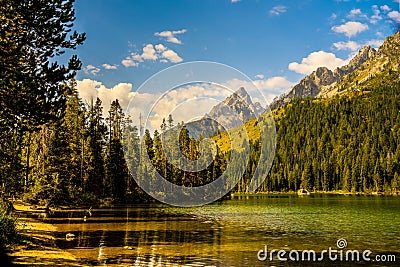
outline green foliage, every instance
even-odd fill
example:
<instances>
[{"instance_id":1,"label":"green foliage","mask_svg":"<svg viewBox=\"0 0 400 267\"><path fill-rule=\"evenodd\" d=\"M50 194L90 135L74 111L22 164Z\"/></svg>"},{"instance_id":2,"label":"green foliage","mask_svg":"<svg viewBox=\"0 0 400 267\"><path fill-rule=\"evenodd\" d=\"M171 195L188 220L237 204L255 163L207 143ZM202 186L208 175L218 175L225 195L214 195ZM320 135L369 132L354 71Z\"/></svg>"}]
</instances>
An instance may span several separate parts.
<instances>
[{"instance_id":1,"label":"green foliage","mask_svg":"<svg viewBox=\"0 0 400 267\"><path fill-rule=\"evenodd\" d=\"M313 189L326 191L339 190L351 192L371 192L375 191L392 193L399 192L400 152L400 85L398 81L399 73L392 70L391 74L385 73L378 75L359 88L359 92L353 92L342 96L324 100L310 99L303 99L295 100L280 110L276 118L277 134L277 149L273 165L265 183L261 186L260 191L295 191L301 188ZM253 173L245 176L238 191L244 192ZM253 161L254 154L249 161ZM251 147L252 151L257 148Z\"/></svg>"},{"instance_id":2,"label":"green foliage","mask_svg":"<svg viewBox=\"0 0 400 267\"><path fill-rule=\"evenodd\" d=\"M6 121L0 120L0 122L10 126L9 122L18 123L20 127L27 128L42 124L58 117L64 106L66 98L66 89L63 83L75 76L75 71L80 69L81 63L75 55L71 57L67 66L57 64L57 58L67 50L74 49L85 41L85 34L70 33L75 17L73 5L74 1L70 0L65 1L59 0L43 1L9 0L2 2L0 10L0 22L1 26L0 43L2 50L0 58L0 65L2 70L0 74L0 92L2 96L0 101L2 108L0 117L10 119Z\"/></svg>"},{"instance_id":3,"label":"green foliage","mask_svg":"<svg viewBox=\"0 0 400 267\"><path fill-rule=\"evenodd\" d=\"M30 157L31 135L47 123L58 121L63 115L70 92L66 82L75 76L75 71L80 69L81 64L77 56L71 56L67 65L60 65L57 61L60 55L69 50L73 50L85 41L85 34L79 34L71 31L75 17L73 5L73 0L30 1L26 0L9 0L0 2L0 45L1 49L0 58L0 137L2 141L0 145L0 185L7 189L7 193L14 194L25 191L29 187Z\"/></svg>"},{"instance_id":4,"label":"green foliage","mask_svg":"<svg viewBox=\"0 0 400 267\"><path fill-rule=\"evenodd\" d=\"M89 108L85 130L85 134L84 147L82 152L83 156L83 169L84 191L87 192L92 193L98 196L103 196L103 182L105 178L104 155L104 149L106 142L107 127L102 116L103 110L101 105L101 101L98 97L94 105L92 102Z\"/></svg>"},{"instance_id":5,"label":"green foliage","mask_svg":"<svg viewBox=\"0 0 400 267\"><path fill-rule=\"evenodd\" d=\"M11 214L12 208L13 208L11 203L7 200L2 198L1 200L0 198L0 246L4 246L11 245L15 244L19 239L19 235L17 227L17 220Z\"/></svg>"},{"instance_id":6,"label":"green foliage","mask_svg":"<svg viewBox=\"0 0 400 267\"><path fill-rule=\"evenodd\" d=\"M15 243L18 239L19 233L18 235L16 219L2 210L0 210L0 244L5 245L10 245L15 244Z\"/></svg>"},{"instance_id":7,"label":"green foliage","mask_svg":"<svg viewBox=\"0 0 400 267\"><path fill-rule=\"evenodd\" d=\"M107 118L109 129L109 137L106 154L105 161L104 195L108 197L113 197L117 199L124 199L127 192L127 186L130 174L126 163L122 144L123 128L125 124L124 114L118 100L114 100L111 104L109 112L109 117Z\"/></svg>"},{"instance_id":8,"label":"green foliage","mask_svg":"<svg viewBox=\"0 0 400 267\"><path fill-rule=\"evenodd\" d=\"M83 184L82 172L83 164L82 152L84 140L85 110L79 99L73 82L71 88L72 92L67 100L65 113L61 120L49 126L43 126L42 130L34 135L32 153L28 156L32 157L31 162L35 163L29 177L29 184L33 185L31 192L36 199L48 199L51 203L58 204L68 203L77 200L82 192Z\"/></svg>"},{"instance_id":9,"label":"green foliage","mask_svg":"<svg viewBox=\"0 0 400 267\"><path fill-rule=\"evenodd\" d=\"M127 181L129 173L124 156L123 151L121 140L115 139L114 138L109 141L108 148L106 154L105 166L106 172L105 180L104 185L105 193L104 191L105 196L111 196L118 199L122 199L125 197L127 190Z\"/></svg>"}]
</instances>

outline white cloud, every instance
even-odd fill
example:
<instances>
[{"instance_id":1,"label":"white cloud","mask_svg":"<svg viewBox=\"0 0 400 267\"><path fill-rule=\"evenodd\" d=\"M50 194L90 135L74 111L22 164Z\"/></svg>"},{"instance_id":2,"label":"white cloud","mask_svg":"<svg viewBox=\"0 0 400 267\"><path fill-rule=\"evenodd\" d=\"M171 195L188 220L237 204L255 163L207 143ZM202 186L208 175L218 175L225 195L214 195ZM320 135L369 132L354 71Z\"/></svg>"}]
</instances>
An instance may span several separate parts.
<instances>
[{"instance_id":1,"label":"white cloud","mask_svg":"<svg viewBox=\"0 0 400 267\"><path fill-rule=\"evenodd\" d=\"M152 44L148 44L144 46L142 55L141 56L142 59L145 60L153 60L153 61L157 60L156 52Z\"/></svg>"},{"instance_id":2,"label":"white cloud","mask_svg":"<svg viewBox=\"0 0 400 267\"><path fill-rule=\"evenodd\" d=\"M357 8L353 8L350 12L348 16L348 17L352 17L353 18L357 16L357 15L361 15L362 14L361 9Z\"/></svg>"},{"instance_id":3,"label":"white cloud","mask_svg":"<svg viewBox=\"0 0 400 267\"><path fill-rule=\"evenodd\" d=\"M347 18L354 19L363 19L368 20L368 16L361 11L361 9L357 8L355 8L350 11L350 12L347 16Z\"/></svg>"},{"instance_id":4,"label":"white cloud","mask_svg":"<svg viewBox=\"0 0 400 267\"><path fill-rule=\"evenodd\" d=\"M94 102L98 96L102 102L103 108L103 115L107 115L111 102L118 99L120 104L123 109L127 109L126 108L129 102L135 93L131 92L132 84L128 83L120 83L111 88L108 88L101 83L101 82L89 79L85 79L81 81L77 80L77 89L80 96L86 103L91 103L92 99Z\"/></svg>"},{"instance_id":5,"label":"white cloud","mask_svg":"<svg viewBox=\"0 0 400 267\"><path fill-rule=\"evenodd\" d=\"M77 80L77 89L80 96L86 103L90 103L98 97L102 101L103 111L103 116L107 117L111 102L117 98L125 114L129 115L135 125L139 125L139 114L142 114L142 122L146 120L150 113L146 127L152 131L159 128L162 122L162 119L168 117L169 114L173 114L173 117L176 122L187 121L196 117L205 115L214 106L220 101L230 95L230 92L224 89L217 89L214 85L206 84L200 84L181 87L163 94L159 93L132 92L132 83L120 83L110 88L107 87L102 83L98 81L89 79L85 79L81 81Z\"/></svg>"},{"instance_id":6,"label":"white cloud","mask_svg":"<svg viewBox=\"0 0 400 267\"><path fill-rule=\"evenodd\" d=\"M201 117L210 111L210 109L232 93L220 87L208 84L198 84L180 87L170 91L160 97L159 95L155 95L153 101L152 110L153 114L149 120L150 126L154 129L158 128L162 122L162 118L166 118L170 114L172 114L175 121L178 122L182 121L186 122L196 118Z\"/></svg>"},{"instance_id":7,"label":"white cloud","mask_svg":"<svg viewBox=\"0 0 400 267\"><path fill-rule=\"evenodd\" d=\"M346 23L338 26L334 26L331 28L334 32L346 34L345 35L350 38L351 37L368 29L369 28L367 24L365 24L358 22L352 21L350 21Z\"/></svg>"},{"instance_id":8,"label":"white cloud","mask_svg":"<svg viewBox=\"0 0 400 267\"><path fill-rule=\"evenodd\" d=\"M87 104L95 101L97 97L102 101L103 113L103 117L107 118L112 101L118 99L121 106L125 114L130 116L135 125L139 125L139 115L145 116L145 112L149 110L161 94L140 93L132 92L132 84L128 83L120 83L110 88L107 87L102 83L98 81L89 79L85 79L81 81L77 80L77 88L79 95ZM158 127L161 124L162 118L154 124ZM134 100L135 106L129 106L129 103Z\"/></svg>"},{"instance_id":9,"label":"white cloud","mask_svg":"<svg viewBox=\"0 0 400 267\"><path fill-rule=\"evenodd\" d=\"M88 66L87 64L87 66L83 68L84 73L87 74L97 75L98 72L100 72L100 68L94 66L89 64Z\"/></svg>"},{"instance_id":10,"label":"white cloud","mask_svg":"<svg viewBox=\"0 0 400 267\"><path fill-rule=\"evenodd\" d=\"M103 66L102 67L107 70L113 70L118 68L118 65L114 64L115 65L111 65L106 63L101 65Z\"/></svg>"},{"instance_id":11,"label":"white cloud","mask_svg":"<svg viewBox=\"0 0 400 267\"><path fill-rule=\"evenodd\" d=\"M157 61L164 63L170 62L175 63L182 62L183 60L176 52L166 47L162 44L152 45L154 44L146 44L143 48L141 54L135 52L120 62L126 67L138 67L140 63L146 61L144 60Z\"/></svg>"},{"instance_id":12,"label":"white cloud","mask_svg":"<svg viewBox=\"0 0 400 267\"><path fill-rule=\"evenodd\" d=\"M388 12L392 10L389 6L385 5L381 6L380 5L380 9L383 11Z\"/></svg>"},{"instance_id":13,"label":"white cloud","mask_svg":"<svg viewBox=\"0 0 400 267\"><path fill-rule=\"evenodd\" d=\"M175 36L177 35L185 33L187 30L185 29L181 29L183 30L171 31L167 31L157 32L153 35L161 37L166 38L166 41L169 42L177 44L182 44L181 40L180 40Z\"/></svg>"},{"instance_id":14,"label":"white cloud","mask_svg":"<svg viewBox=\"0 0 400 267\"><path fill-rule=\"evenodd\" d=\"M380 47L383 42L383 40L381 39L371 39L373 40L369 40L363 43L358 43L353 41L343 42L337 42L332 45L338 50L346 50L355 51L366 45L376 48Z\"/></svg>"},{"instance_id":15,"label":"white cloud","mask_svg":"<svg viewBox=\"0 0 400 267\"><path fill-rule=\"evenodd\" d=\"M370 23L375 24L380 20L382 20L382 16L379 14L381 13L378 6L377 5L373 5L372 8L374 14L372 15L370 19Z\"/></svg>"},{"instance_id":16,"label":"white cloud","mask_svg":"<svg viewBox=\"0 0 400 267\"><path fill-rule=\"evenodd\" d=\"M121 64L125 66L126 67L137 67L139 64L139 62L135 61L134 60L132 57L126 57L125 59L121 61Z\"/></svg>"},{"instance_id":17,"label":"white cloud","mask_svg":"<svg viewBox=\"0 0 400 267\"><path fill-rule=\"evenodd\" d=\"M333 22L335 19L336 21L337 15L336 13L332 13L329 19L330 22Z\"/></svg>"},{"instance_id":18,"label":"white cloud","mask_svg":"<svg viewBox=\"0 0 400 267\"><path fill-rule=\"evenodd\" d=\"M259 79L264 79L264 75L262 74L258 74L254 76L256 77L254 78Z\"/></svg>"},{"instance_id":19,"label":"white cloud","mask_svg":"<svg viewBox=\"0 0 400 267\"><path fill-rule=\"evenodd\" d=\"M302 59L301 63L293 62L289 64L288 69L301 74L308 74L310 73L319 67L326 67L331 70L344 65L349 61L337 58L335 54L322 51L313 52L306 57Z\"/></svg>"},{"instance_id":20,"label":"white cloud","mask_svg":"<svg viewBox=\"0 0 400 267\"><path fill-rule=\"evenodd\" d=\"M372 47L377 48L381 46L384 40L380 39L372 39L374 40L369 40L366 44L366 45L370 45Z\"/></svg>"},{"instance_id":21,"label":"white cloud","mask_svg":"<svg viewBox=\"0 0 400 267\"><path fill-rule=\"evenodd\" d=\"M257 87L258 88L263 91L271 89L286 89L291 86L293 85L293 83L289 81L284 77L278 76L274 77L273 77L263 80L258 80L254 81L254 82Z\"/></svg>"},{"instance_id":22,"label":"white cloud","mask_svg":"<svg viewBox=\"0 0 400 267\"><path fill-rule=\"evenodd\" d=\"M268 12L272 15L279 15L283 13L287 12L287 7L282 5L278 5L276 6L275 6Z\"/></svg>"},{"instance_id":23,"label":"white cloud","mask_svg":"<svg viewBox=\"0 0 400 267\"><path fill-rule=\"evenodd\" d=\"M236 3L242 1L240 0L231 0L231 3Z\"/></svg>"},{"instance_id":24,"label":"white cloud","mask_svg":"<svg viewBox=\"0 0 400 267\"><path fill-rule=\"evenodd\" d=\"M394 21L395 22L399 24L400 24L400 13L397 11L392 11L388 13L388 17Z\"/></svg>"},{"instance_id":25,"label":"white cloud","mask_svg":"<svg viewBox=\"0 0 400 267\"><path fill-rule=\"evenodd\" d=\"M345 42L337 42L332 45L338 50L347 50L354 51L360 48L362 46L356 42L352 41L349 41Z\"/></svg>"},{"instance_id":26,"label":"white cloud","mask_svg":"<svg viewBox=\"0 0 400 267\"><path fill-rule=\"evenodd\" d=\"M253 81L254 82L240 80L238 79L233 79L225 83L225 86L233 90L236 90L241 87L244 87L253 99L253 101L258 101L263 106L265 106L273 100L277 96L283 93L289 88L295 84L291 82L285 77L279 76L272 77ZM260 90L265 98L265 100L260 98L259 93L253 91L256 90Z\"/></svg>"},{"instance_id":27,"label":"white cloud","mask_svg":"<svg viewBox=\"0 0 400 267\"><path fill-rule=\"evenodd\" d=\"M162 52L162 57L170 61L171 62L175 63L182 62L183 60L177 53L171 50L167 50Z\"/></svg>"},{"instance_id":28,"label":"white cloud","mask_svg":"<svg viewBox=\"0 0 400 267\"><path fill-rule=\"evenodd\" d=\"M236 79L233 79L227 82L226 83L225 85L235 91L236 90L241 87L243 87L250 93L253 89L258 89L262 91L268 91L273 89L277 90L286 89L292 85L293 85L293 83L289 81L288 81L286 77L279 76L275 76L269 78L251 81L244 81Z\"/></svg>"},{"instance_id":29,"label":"white cloud","mask_svg":"<svg viewBox=\"0 0 400 267\"><path fill-rule=\"evenodd\" d=\"M162 44L158 44L156 45L155 46L155 47L158 52L162 52L168 49Z\"/></svg>"},{"instance_id":30,"label":"white cloud","mask_svg":"<svg viewBox=\"0 0 400 267\"><path fill-rule=\"evenodd\" d=\"M350 12L349 16L353 16L362 14L361 10L359 9L352 9Z\"/></svg>"}]
</instances>

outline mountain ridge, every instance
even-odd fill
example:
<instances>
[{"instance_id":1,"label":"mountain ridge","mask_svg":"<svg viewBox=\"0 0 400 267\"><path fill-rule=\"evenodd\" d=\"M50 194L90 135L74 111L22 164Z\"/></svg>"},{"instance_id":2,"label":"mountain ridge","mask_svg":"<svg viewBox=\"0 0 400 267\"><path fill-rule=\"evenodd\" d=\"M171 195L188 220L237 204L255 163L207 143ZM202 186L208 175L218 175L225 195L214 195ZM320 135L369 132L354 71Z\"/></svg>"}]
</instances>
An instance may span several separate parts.
<instances>
[{"instance_id":1,"label":"mountain ridge","mask_svg":"<svg viewBox=\"0 0 400 267\"><path fill-rule=\"evenodd\" d=\"M304 77L300 82L287 92L276 98L273 101L270 105L271 110L275 109L288 103L292 100L296 98L314 97L318 95L321 91L326 90L335 84L342 78L355 70L361 66L367 60L375 55L376 51L375 49L368 45L366 45L360 49L356 55L350 60L348 64L337 68L333 71L325 67L319 67L314 71L310 74Z\"/></svg>"},{"instance_id":2,"label":"mountain ridge","mask_svg":"<svg viewBox=\"0 0 400 267\"><path fill-rule=\"evenodd\" d=\"M362 85L372 79L373 77L386 71L398 71L400 68L400 30L394 34L386 38L373 56L363 62L360 66L350 73L344 76L335 84L321 91L317 97L331 97L337 94L342 94L357 89L358 86Z\"/></svg>"}]
</instances>

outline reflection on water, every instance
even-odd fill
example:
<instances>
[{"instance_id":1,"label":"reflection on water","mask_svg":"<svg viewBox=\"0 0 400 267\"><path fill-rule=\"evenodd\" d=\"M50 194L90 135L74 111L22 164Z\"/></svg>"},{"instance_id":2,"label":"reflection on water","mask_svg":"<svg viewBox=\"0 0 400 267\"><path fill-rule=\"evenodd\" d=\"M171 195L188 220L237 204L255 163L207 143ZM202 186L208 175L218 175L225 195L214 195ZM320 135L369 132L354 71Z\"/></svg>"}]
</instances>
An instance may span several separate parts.
<instances>
[{"instance_id":1,"label":"reflection on water","mask_svg":"<svg viewBox=\"0 0 400 267\"><path fill-rule=\"evenodd\" d=\"M52 218L48 220L58 227L57 245L80 258L88 265L127 266L268 266L268 262L259 262L256 253L267 245L270 249L301 250L312 249L319 252L330 247L336 248L336 239L345 238L348 243L348 249L364 250L369 249L376 253L395 254L400 261L400 198L388 197L315 195L308 197L287 196L275 198L265 197L230 200L196 208L179 208L156 204L140 205L107 209L93 209L91 217L84 221L82 211L72 211L59 218ZM76 235L72 240L65 240L67 232ZM275 261L273 266L288 266L281 262ZM321 262L319 266L327 266Z\"/></svg>"}]
</instances>

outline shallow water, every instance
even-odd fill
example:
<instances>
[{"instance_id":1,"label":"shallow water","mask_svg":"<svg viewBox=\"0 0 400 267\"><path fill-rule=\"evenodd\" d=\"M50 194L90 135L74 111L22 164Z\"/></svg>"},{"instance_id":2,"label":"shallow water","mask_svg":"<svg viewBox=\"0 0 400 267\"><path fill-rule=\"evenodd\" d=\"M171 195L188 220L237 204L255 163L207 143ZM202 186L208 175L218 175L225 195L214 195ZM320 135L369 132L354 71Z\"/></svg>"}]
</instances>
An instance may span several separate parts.
<instances>
[{"instance_id":1,"label":"shallow water","mask_svg":"<svg viewBox=\"0 0 400 267\"><path fill-rule=\"evenodd\" d=\"M290 250L314 250L318 253L327 248L338 249L336 242L339 238L345 238L348 246L343 251L349 249L363 251L368 249L372 251L371 259L377 254L392 255L396 256L397 264L400 265L400 197L347 196L339 195L313 195L305 197L298 197L294 195L279 195L279 197L264 196L228 200L201 207L191 208L180 208L157 204L138 205L108 209L93 209L91 216L84 221L82 211L71 211L61 218L46 219L57 226L57 245L78 257L86 264L96 266L256 266L325 266L329 265L354 266L356 262L331 262L326 255L325 262L309 262L279 261L276 257L271 261L259 261L256 253L267 245L269 251L284 249L288 254ZM396 265L396 263L372 263L377 266ZM67 233L75 234L74 238L65 239ZM371 262L362 261L358 263L363 265Z\"/></svg>"}]
</instances>

